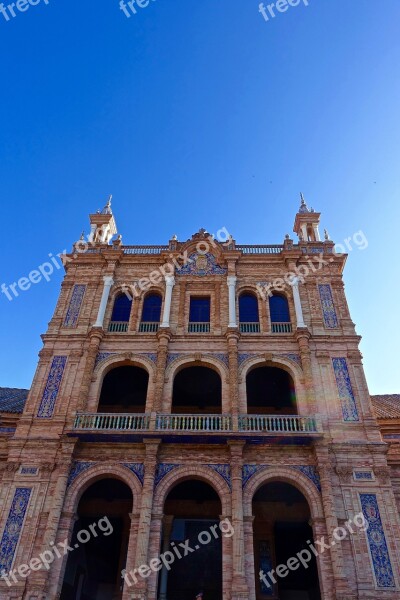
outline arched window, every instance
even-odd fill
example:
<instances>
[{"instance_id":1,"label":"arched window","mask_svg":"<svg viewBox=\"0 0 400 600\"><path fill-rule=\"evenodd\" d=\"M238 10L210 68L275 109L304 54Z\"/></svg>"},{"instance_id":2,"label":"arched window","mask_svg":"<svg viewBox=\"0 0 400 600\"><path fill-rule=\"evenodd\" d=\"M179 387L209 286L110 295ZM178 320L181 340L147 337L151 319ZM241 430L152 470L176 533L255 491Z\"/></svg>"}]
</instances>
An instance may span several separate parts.
<instances>
[{"instance_id":1,"label":"arched window","mask_svg":"<svg viewBox=\"0 0 400 600\"><path fill-rule=\"evenodd\" d=\"M271 327L272 333L289 333L292 331L292 327L290 321L289 305L286 297L281 295L274 295L269 298L269 303L271 323Z\"/></svg>"},{"instance_id":2,"label":"arched window","mask_svg":"<svg viewBox=\"0 0 400 600\"><path fill-rule=\"evenodd\" d=\"M142 317L140 327L140 332L156 332L159 326L161 315L162 297L158 294L150 294L145 297L143 304Z\"/></svg>"},{"instance_id":3,"label":"arched window","mask_svg":"<svg viewBox=\"0 0 400 600\"><path fill-rule=\"evenodd\" d=\"M239 316L240 328L241 332L246 333L258 333L260 329L258 307L258 300L253 294L245 293L239 297Z\"/></svg>"},{"instance_id":4,"label":"arched window","mask_svg":"<svg viewBox=\"0 0 400 600\"><path fill-rule=\"evenodd\" d=\"M132 299L125 294L121 294L115 298L109 329L110 332L126 332L128 329L132 304Z\"/></svg>"}]
</instances>

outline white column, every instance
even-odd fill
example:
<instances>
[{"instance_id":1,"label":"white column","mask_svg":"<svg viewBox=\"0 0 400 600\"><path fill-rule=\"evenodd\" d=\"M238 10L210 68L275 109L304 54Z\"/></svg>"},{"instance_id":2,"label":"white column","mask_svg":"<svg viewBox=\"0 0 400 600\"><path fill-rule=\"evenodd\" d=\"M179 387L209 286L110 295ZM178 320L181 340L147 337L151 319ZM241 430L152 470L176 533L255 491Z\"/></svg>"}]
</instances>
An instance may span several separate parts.
<instances>
[{"instance_id":1,"label":"white column","mask_svg":"<svg viewBox=\"0 0 400 600\"><path fill-rule=\"evenodd\" d=\"M300 297L299 288L299 278L293 278L291 284L293 291L295 309L297 324L297 328L303 328L307 327L304 321L303 314Z\"/></svg>"},{"instance_id":2,"label":"white column","mask_svg":"<svg viewBox=\"0 0 400 600\"><path fill-rule=\"evenodd\" d=\"M104 286L101 300L99 308L96 322L93 327L103 327L104 318L108 300L111 288L114 282L112 276L103 276Z\"/></svg>"},{"instance_id":3,"label":"white column","mask_svg":"<svg viewBox=\"0 0 400 600\"><path fill-rule=\"evenodd\" d=\"M316 241L321 241L321 239L319 231L318 224L313 224L313 228Z\"/></svg>"},{"instance_id":4,"label":"white column","mask_svg":"<svg viewBox=\"0 0 400 600\"><path fill-rule=\"evenodd\" d=\"M227 276L227 283L229 291L229 327L237 327L236 316L236 286L237 276Z\"/></svg>"},{"instance_id":5,"label":"white column","mask_svg":"<svg viewBox=\"0 0 400 600\"><path fill-rule=\"evenodd\" d=\"M166 291L165 295L163 317L162 322L160 326L162 328L170 328L170 314L171 308L172 294L173 288L175 284L175 278L171 275L165 275L166 287Z\"/></svg>"}]
</instances>

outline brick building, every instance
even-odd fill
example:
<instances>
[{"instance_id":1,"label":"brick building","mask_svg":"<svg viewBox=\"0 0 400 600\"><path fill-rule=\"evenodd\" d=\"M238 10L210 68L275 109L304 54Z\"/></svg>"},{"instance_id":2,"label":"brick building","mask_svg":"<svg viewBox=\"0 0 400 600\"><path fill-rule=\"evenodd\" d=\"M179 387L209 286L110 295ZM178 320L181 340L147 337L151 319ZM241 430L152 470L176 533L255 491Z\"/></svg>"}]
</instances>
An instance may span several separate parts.
<instances>
[{"instance_id":1,"label":"brick building","mask_svg":"<svg viewBox=\"0 0 400 600\"><path fill-rule=\"evenodd\" d=\"M294 222L295 242L287 235L282 245L240 245L223 230L215 237L202 230L183 243L174 238L162 246L123 246L109 202L103 211L90 216L90 244L81 239L66 260L66 272L56 309L44 336L37 369L27 400L23 390L0 392L0 465L2 473L0 538L0 599L125 600L191 600L202 590L205 600L370 600L400 598L400 516L400 404L395 397L370 399L358 346L360 341L349 313L342 278L346 256L335 254L327 233L322 242L318 231L320 214L308 208L303 198ZM259 578L300 553L307 557L306 565L286 568L285 575ZM172 565L157 560L164 551L176 556ZM355 526L355 516L363 516L364 527ZM55 558L44 569L42 557ZM106 516L110 531L100 528Z\"/></svg>"}]
</instances>

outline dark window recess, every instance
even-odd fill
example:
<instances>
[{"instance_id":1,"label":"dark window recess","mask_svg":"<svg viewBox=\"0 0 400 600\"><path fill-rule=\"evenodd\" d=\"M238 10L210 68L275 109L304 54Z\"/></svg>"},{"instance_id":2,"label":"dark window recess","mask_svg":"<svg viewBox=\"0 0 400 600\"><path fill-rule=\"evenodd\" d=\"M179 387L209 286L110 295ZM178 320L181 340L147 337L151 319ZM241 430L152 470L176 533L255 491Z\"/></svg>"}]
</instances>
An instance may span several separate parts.
<instances>
[{"instance_id":1,"label":"dark window recess","mask_svg":"<svg viewBox=\"0 0 400 600\"><path fill-rule=\"evenodd\" d=\"M116 298L113 309L111 320L113 322L129 322L130 316L131 311L132 301L127 295L123 294Z\"/></svg>"},{"instance_id":2,"label":"dark window recess","mask_svg":"<svg viewBox=\"0 0 400 600\"><path fill-rule=\"evenodd\" d=\"M156 323L160 322L161 312L162 298L157 294L151 294L146 297L144 301L142 315L142 322L152 322Z\"/></svg>"},{"instance_id":3,"label":"dark window recess","mask_svg":"<svg viewBox=\"0 0 400 600\"><path fill-rule=\"evenodd\" d=\"M289 308L287 299L283 296L278 295L274 295L270 297L269 302L271 322L274 323L289 323L290 319Z\"/></svg>"},{"instance_id":4,"label":"dark window recess","mask_svg":"<svg viewBox=\"0 0 400 600\"><path fill-rule=\"evenodd\" d=\"M259 323L258 306L258 302L256 297L250 294L244 294L239 297L239 321L242 323Z\"/></svg>"},{"instance_id":5,"label":"dark window recess","mask_svg":"<svg viewBox=\"0 0 400 600\"><path fill-rule=\"evenodd\" d=\"M189 321L192 323L210 323L210 298L194 298L193 296L190 300L190 312Z\"/></svg>"}]
</instances>

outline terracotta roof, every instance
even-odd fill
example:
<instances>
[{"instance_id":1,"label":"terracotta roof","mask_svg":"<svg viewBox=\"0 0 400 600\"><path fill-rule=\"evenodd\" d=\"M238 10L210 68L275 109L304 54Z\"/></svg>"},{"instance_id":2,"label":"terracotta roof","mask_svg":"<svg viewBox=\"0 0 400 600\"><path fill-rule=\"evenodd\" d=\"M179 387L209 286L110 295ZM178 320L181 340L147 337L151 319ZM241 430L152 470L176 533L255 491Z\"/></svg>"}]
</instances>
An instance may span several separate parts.
<instances>
[{"instance_id":1,"label":"terracotta roof","mask_svg":"<svg viewBox=\"0 0 400 600\"><path fill-rule=\"evenodd\" d=\"M29 390L24 389L8 388L4 388L0 387L0 412L18 414L23 412L24 406L28 396Z\"/></svg>"},{"instance_id":2,"label":"terracotta roof","mask_svg":"<svg viewBox=\"0 0 400 600\"><path fill-rule=\"evenodd\" d=\"M389 394L385 395L377 395L371 396L372 403L375 410L376 415L378 419L391 419L400 418L400 394Z\"/></svg>"}]
</instances>

